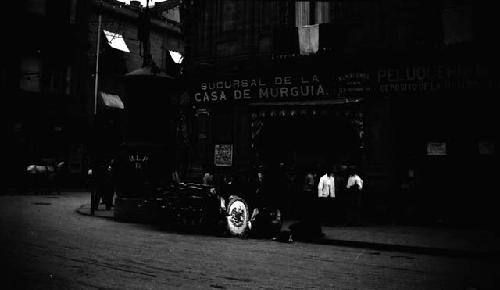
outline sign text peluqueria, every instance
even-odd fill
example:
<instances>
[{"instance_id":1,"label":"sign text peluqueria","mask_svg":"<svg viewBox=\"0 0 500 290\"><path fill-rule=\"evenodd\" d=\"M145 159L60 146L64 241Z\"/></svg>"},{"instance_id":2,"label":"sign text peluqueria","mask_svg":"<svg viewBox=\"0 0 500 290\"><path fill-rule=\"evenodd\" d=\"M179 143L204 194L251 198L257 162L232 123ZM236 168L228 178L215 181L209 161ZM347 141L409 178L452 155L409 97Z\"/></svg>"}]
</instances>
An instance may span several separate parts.
<instances>
[{"instance_id":1,"label":"sign text peluqueria","mask_svg":"<svg viewBox=\"0 0 500 290\"><path fill-rule=\"evenodd\" d=\"M297 76L283 75L265 79L260 77L255 78L241 79L222 80L202 82L198 90L194 94L194 102L199 103L223 102L234 101L258 101L292 99L300 99L305 98L310 99L327 97L329 94L317 75L305 76Z\"/></svg>"}]
</instances>

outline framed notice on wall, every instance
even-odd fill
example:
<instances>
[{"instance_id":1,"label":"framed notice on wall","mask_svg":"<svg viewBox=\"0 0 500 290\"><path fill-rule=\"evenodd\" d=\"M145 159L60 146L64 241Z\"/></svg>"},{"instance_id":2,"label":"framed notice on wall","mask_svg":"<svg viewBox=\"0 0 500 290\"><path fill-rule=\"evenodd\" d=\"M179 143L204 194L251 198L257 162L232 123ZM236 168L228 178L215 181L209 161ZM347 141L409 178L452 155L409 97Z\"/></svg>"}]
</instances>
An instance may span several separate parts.
<instances>
[{"instance_id":1,"label":"framed notice on wall","mask_svg":"<svg viewBox=\"0 0 500 290\"><path fill-rule=\"evenodd\" d=\"M215 166L232 166L233 145L231 144L217 144L215 145L214 158L214 162Z\"/></svg>"},{"instance_id":2,"label":"framed notice on wall","mask_svg":"<svg viewBox=\"0 0 500 290\"><path fill-rule=\"evenodd\" d=\"M427 155L434 155L434 156L438 155L438 156L447 154L446 149L446 143L442 142L428 142L427 145Z\"/></svg>"}]
</instances>

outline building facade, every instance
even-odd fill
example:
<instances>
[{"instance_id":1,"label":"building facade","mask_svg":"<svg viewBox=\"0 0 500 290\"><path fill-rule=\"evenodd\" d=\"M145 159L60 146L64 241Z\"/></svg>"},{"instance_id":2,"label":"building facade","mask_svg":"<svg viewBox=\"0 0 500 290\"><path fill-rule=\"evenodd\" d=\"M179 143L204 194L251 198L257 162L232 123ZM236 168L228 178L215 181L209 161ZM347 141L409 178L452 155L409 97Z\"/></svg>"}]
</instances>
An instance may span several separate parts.
<instances>
[{"instance_id":1,"label":"building facade","mask_svg":"<svg viewBox=\"0 0 500 290\"><path fill-rule=\"evenodd\" d=\"M152 113L163 109L167 115L168 107L159 108L153 103L148 104L147 100L171 98L171 93L168 84L154 89L148 84L135 82L126 75L148 67L158 73L167 74L177 77L179 64L172 58L173 53L183 55L183 42L178 14L178 3L169 3L152 7L142 7L138 1L132 1L130 5L115 1L92 1L89 7L87 36L88 46L86 61L85 98L87 100L86 107L93 135L90 137L89 154L99 154L112 155L125 137L125 131L130 131L130 126L141 127L133 130L143 132L142 140L144 143L148 131L154 130L155 125L160 122L151 120L152 117L159 118L159 114ZM107 106L104 98L111 98L118 99L123 103L123 107ZM99 43L99 57L97 58L98 41ZM145 122L146 118L150 123Z\"/></svg>"},{"instance_id":2,"label":"building facade","mask_svg":"<svg viewBox=\"0 0 500 290\"><path fill-rule=\"evenodd\" d=\"M493 100L498 91L497 57L488 35L496 21L488 8L468 1L381 1L217 1L192 2L186 15L186 69L189 74L191 111L191 145L190 165L193 176L204 171L212 171L220 175L245 176L251 169L263 164L285 163L293 177L306 168L357 165L365 179L368 210L374 217L404 219L420 222L444 220L458 223L484 220L491 216L481 209L492 199L485 184L476 183L482 177L493 178L497 142L496 117ZM472 191L478 196L473 203L467 198ZM473 214L463 217L459 214L468 210Z\"/></svg>"},{"instance_id":3,"label":"building facade","mask_svg":"<svg viewBox=\"0 0 500 290\"><path fill-rule=\"evenodd\" d=\"M108 142L117 142L121 137L119 131L122 110L107 106L102 95L124 97L124 75L142 67L144 58L144 48L139 38L147 32L149 37L150 51L155 66L161 71L178 71L177 65L172 58L172 52L183 54L183 40L181 35L178 3L169 2L150 9L150 21L148 26L140 25L139 15L146 10L136 0L129 5L116 1L80 1L24 0L6 4L6 11L15 11L19 17L2 20L3 35L9 39L8 45L2 46L1 69L1 88L7 110L7 130L8 166L13 178L7 178L12 182L7 187L20 188L23 183L22 176L27 165L52 160L65 160L69 168L68 186L86 186L85 180L88 164L89 147L96 127L107 128L102 131ZM100 36L99 55L99 65L96 67L98 34ZM99 15L101 15L101 27L99 27ZM96 95L96 74L98 79ZM139 34L139 27L144 27Z\"/></svg>"},{"instance_id":4,"label":"building facade","mask_svg":"<svg viewBox=\"0 0 500 290\"><path fill-rule=\"evenodd\" d=\"M9 173L8 187L19 188L26 182L20 178L25 171L26 165L42 162L42 159L55 160L67 160L81 152L79 132L85 131L86 117L80 93L79 80L81 76L79 69L79 57L85 49L85 44L79 36L85 28L85 24L81 23L84 1L36 1L26 0L6 4L5 10L19 16L3 20L2 25L3 35L9 40L2 49L2 75L1 88L6 110L7 137L6 142ZM81 169L72 167L69 169L77 171ZM72 165L78 166L75 161Z\"/></svg>"}]
</instances>

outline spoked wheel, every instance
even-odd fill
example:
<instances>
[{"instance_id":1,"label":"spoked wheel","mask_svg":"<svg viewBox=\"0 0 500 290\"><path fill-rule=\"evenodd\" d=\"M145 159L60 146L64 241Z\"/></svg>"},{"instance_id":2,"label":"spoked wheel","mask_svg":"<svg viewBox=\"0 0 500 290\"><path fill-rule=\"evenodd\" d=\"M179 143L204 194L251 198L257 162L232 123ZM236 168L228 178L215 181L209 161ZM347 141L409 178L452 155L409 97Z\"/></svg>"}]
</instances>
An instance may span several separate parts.
<instances>
[{"instance_id":1,"label":"spoked wheel","mask_svg":"<svg viewBox=\"0 0 500 290\"><path fill-rule=\"evenodd\" d=\"M243 237L248 229L249 211L248 206L245 201L241 198L237 197L232 197L229 201L227 208L227 212L228 216L226 217L227 221L227 226L230 234L233 236Z\"/></svg>"}]
</instances>

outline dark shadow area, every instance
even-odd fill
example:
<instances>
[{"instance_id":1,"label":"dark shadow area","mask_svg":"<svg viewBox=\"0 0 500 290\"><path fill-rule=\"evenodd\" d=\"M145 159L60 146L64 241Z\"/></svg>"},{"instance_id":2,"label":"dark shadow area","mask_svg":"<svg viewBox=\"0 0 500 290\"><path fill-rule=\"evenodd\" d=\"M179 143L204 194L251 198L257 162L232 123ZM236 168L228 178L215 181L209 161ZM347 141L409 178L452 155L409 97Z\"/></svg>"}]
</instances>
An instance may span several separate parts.
<instances>
[{"instance_id":1,"label":"dark shadow area","mask_svg":"<svg viewBox=\"0 0 500 290\"><path fill-rule=\"evenodd\" d=\"M492 252L475 252L458 249L432 248L428 247L422 247L399 245L395 245L358 241L352 241L332 239L324 239L316 242L318 244L340 246L354 248L363 248L391 252L398 252L436 256L441 256L453 258L474 258L490 260L497 260L500 256L500 252L496 251Z\"/></svg>"}]
</instances>

